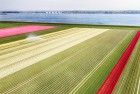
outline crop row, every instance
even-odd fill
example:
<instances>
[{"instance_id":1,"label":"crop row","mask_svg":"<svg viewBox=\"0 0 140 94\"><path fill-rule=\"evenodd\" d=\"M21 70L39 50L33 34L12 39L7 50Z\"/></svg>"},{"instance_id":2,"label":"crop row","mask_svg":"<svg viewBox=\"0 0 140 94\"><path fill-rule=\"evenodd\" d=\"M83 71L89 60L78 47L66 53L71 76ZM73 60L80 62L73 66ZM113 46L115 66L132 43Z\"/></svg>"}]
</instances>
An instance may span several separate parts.
<instances>
[{"instance_id":1,"label":"crop row","mask_svg":"<svg viewBox=\"0 0 140 94\"><path fill-rule=\"evenodd\" d=\"M117 63L112 70L102 85L99 90L97 94L111 94L120 76L122 72L127 64L130 57L135 47L135 46L137 43L140 37L140 32L137 32L133 39L132 40L129 44L125 51L124 52L121 56Z\"/></svg>"},{"instance_id":2,"label":"crop row","mask_svg":"<svg viewBox=\"0 0 140 94\"><path fill-rule=\"evenodd\" d=\"M34 40L26 38L26 39L15 41L17 42L13 42L0 45L0 54L4 54L16 51L17 50L23 49L36 45L43 44L45 42L51 41L55 39L55 40L60 38L64 36L66 37L67 36L74 33L75 31L75 34L77 30L77 33L79 29L77 28L73 28L71 29L63 30L58 32L47 34L39 36L35 36L35 37L39 37L40 39L34 41Z\"/></svg>"},{"instance_id":3,"label":"crop row","mask_svg":"<svg viewBox=\"0 0 140 94\"><path fill-rule=\"evenodd\" d=\"M125 68L121 75L121 77L120 77L118 82L115 88L114 89L113 94L139 94L140 92L140 50L139 52L140 46L140 41L138 41L138 42L128 62L128 63Z\"/></svg>"},{"instance_id":4,"label":"crop row","mask_svg":"<svg viewBox=\"0 0 140 94\"><path fill-rule=\"evenodd\" d=\"M57 93L61 94L70 93L78 93L84 91L83 93L95 93L113 66L119 58L122 53L127 46L131 39L134 34L133 32L120 30L117 30L113 29L115 30L110 30L92 38L84 42L81 41L81 43L61 52L58 53L48 58L37 63L27 67L0 80L0 85L1 83L2 87L0 91L3 93L19 94L32 93L32 94L37 93L43 93L47 92L49 94L53 94ZM89 31L86 31L86 33L83 33L83 37L79 37L79 38L84 38L87 32ZM66 43L67 46L71 43ZM91 30L89 34L88 37L91 33ZM79 32L76 36L78 36ZM47 47L46 45L45 48Z\"/></svg>"}]
</instances>

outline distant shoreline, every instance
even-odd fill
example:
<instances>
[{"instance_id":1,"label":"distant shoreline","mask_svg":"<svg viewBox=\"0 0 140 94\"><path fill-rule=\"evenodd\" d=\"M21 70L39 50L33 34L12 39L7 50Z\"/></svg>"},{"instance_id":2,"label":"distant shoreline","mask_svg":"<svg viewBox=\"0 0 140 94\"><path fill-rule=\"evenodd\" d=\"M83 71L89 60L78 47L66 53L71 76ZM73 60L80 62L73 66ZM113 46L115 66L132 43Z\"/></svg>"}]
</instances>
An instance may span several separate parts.
<instances>
[{"instance_id":1,"label":"distant shoreline","mask_svg":"<svg viewBox=\"0 0 140 94\"><path fill-rule=\"evenodd\" d=\"M140 10L125 10L115 11L116 10L109 11L111 10L107 11L100 10L94 11L86 11L74 10L72 11L0 11L1 14L10 13L40 13L53 14L140 14Z\"/></svg>"},{"instance_id":2,"label":"distant shoreline","mask_svg":"<svg viewBox=\"0 0 140 94\"><path fill-rule=\"evenodd\" d=\"M109 25L105 24L107 25L95 24L79 24L65 23L55 23L41 22L33 22L19 21L0 21L0 23L12 23L10 24L15 23L19 23L32 24L42 24L55 25L60 25L73 26L88 26L93 27L91 26L102 27L122 27L127 28L125 27L130 28L140 28L140 26L136 26L124 25Z\"/></svg>"}]
</instances>

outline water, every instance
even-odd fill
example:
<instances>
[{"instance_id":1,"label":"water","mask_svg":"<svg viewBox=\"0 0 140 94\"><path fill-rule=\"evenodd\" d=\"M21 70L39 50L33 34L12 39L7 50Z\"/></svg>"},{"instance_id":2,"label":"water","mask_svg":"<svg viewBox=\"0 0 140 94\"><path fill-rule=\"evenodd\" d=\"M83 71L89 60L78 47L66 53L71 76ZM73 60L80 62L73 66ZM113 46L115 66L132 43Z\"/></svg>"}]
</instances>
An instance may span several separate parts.
<instances>
[{"instance_id":1,"label":"water","mask_svg":"<svg viewBox=\"0 0 140 94\"><path fill-rule=\"evenodd\" d=\"M83 24L93 24L110 25L121 25L140 26L140 14L55 14L39 13L8 13L4 15L0 14L0 21L18 21L35 22L41 22L58 23L66 23Z\"/></svg>"}]
</instances>

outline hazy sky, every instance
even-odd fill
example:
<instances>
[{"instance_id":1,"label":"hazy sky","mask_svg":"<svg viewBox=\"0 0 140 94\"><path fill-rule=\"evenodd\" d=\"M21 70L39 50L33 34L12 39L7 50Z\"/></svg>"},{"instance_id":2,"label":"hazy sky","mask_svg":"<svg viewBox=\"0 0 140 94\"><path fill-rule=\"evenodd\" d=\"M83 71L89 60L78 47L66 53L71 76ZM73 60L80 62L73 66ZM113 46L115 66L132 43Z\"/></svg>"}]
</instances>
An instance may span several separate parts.
<instances>
[{"instance_id":1,"label":"hazy sky","mask_svg":"<svg viewBox=\"0 0 140 94\"><path fill-rule=\"evenodd\" d=\"M140 0L0 0L0 10L140 10Z\"/></svg>"}]
</instances>

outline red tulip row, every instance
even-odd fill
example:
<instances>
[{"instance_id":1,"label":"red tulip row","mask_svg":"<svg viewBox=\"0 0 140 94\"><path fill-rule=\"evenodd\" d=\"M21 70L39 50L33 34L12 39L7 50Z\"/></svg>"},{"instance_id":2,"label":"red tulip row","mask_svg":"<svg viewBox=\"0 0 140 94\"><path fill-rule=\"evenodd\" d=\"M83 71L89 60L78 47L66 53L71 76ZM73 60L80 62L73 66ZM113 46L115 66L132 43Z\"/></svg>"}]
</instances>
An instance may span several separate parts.
<instances>
[{"instance_id":1,"label":"red tulip row","mask_svg":"<svg viewBox=\"0 0 140 94\"><path fill-rule=\"evenodd\" d=\"M131 42L120 58L118 62L114 67L106 79L102 85L99 89L97 93L98 94L111 94L119 78L121 74L124 69L124 68L126 65L134 49L134 48L138 41L140 37L140 32L137 32L137 33L134 38L133 38Z\"/></svg>"}]
</instances>

